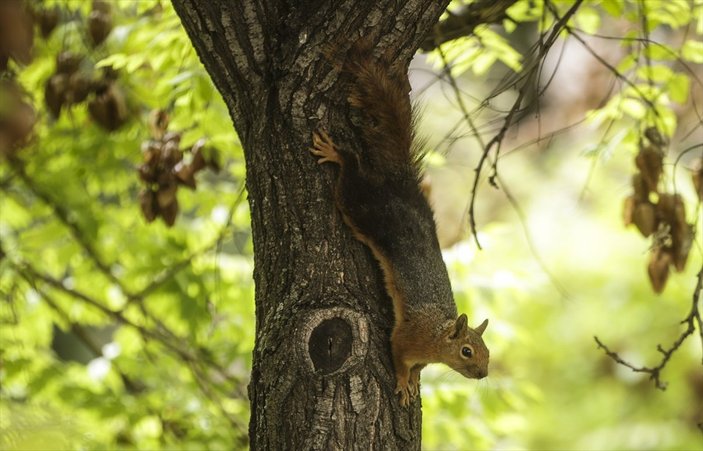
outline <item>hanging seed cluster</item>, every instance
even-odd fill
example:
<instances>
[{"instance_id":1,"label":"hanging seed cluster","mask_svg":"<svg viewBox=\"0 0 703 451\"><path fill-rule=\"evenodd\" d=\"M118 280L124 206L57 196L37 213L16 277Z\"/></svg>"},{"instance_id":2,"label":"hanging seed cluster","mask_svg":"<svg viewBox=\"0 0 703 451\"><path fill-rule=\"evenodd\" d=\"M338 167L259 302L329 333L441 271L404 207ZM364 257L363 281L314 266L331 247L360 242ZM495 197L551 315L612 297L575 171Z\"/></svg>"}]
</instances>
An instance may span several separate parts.
<instances>
[{"instance_id":1,"label":"hanging seed cluster","mask_svg":"<svg viewBox=\"0 0 703 451\"><path fill-rule=\"evenodd\" d=\"M104 70L100 78L96 79L91 75L92 67L87 67L83 60L83 56L66 51L57 56L55 72L49 78L45 86L45 103L49 111L54 118L58 118L64 109L87 101L88 110L91 117L98 125L108 131L114 131L121 127L129 119L129 113L125 96L117 83L115 71L109 70Z\"/></svg>"},{"instance_id":2,"label":"hanging seed cluster","mask_svg":"<svg viewBox=\"0 0 703 451\"><path fill-rule=\"evenodd\" d=\"M62 19L61 11L58 6L47 7L41 6L33 9L29 7L29 3L22 0L0 0L0 71L7 70L9 58L20 64L30 64L32 57L34 26L38 27L41 36L46 40ZM113 22L110 3L105 0L94 0L86 22L86 34L93 46L97 46L103 43L113 29Z\"/></svg>"},{"instance_id":3,"label":"hanging seed cluster","mask_svg":"<svg viewBox=\"0 0 703 451\"><path fill-rule=\"evenodd\" d=\"M655 292L659 293L664 289L671 268L679 272L683 272L693 240L693 227L686 222L685 207L682 197L678 194L664 192L659 189L663 168L665 140L655 128L648 128L645 132L645 137L640 143L640 148L635 160L638 171L633 175L632 181L633 193L625 199L624 212L624 225L634 224L643 237L652 237L652 246L649 254L648 273L651 284Z\"/></svg>"},{"instance_id":4,"label":"hanging seed cluster","mask_svg":"<svg viewBox=\"0 0 703 451\"><path fill-rule=\"evenodd\" d=\"M26 100L27 96L20 86L12 79L0 80L0 156L7 158L11 158L21 148L28 144L35 123L37 119L35 111L31 104Z\"/></svg>"},{"instance_id":5,"label":"hanging seed cluster","mask_svg":"<svg viewBox=\"0 0 703 451\"><path fill-rule=\"evenodd\" d=\"M206 155L203 138L185 152L191 156L189 163L184 160L184 151L179 149L181 136L178 132L166 132L168 125L168 118L164 112L155 112L151 117L150 126L153 139L146 141L142 144L143 163L139 168L139 177L145 185L139 195L141 209L144 217L149 223L160 217L169 227L174 224L179 210L177 195L177 191L180 186L185 186L194 190L196 186L195 174L206 167L219 171L219 167L212 153Z\"/></svg>"}]
</instances>

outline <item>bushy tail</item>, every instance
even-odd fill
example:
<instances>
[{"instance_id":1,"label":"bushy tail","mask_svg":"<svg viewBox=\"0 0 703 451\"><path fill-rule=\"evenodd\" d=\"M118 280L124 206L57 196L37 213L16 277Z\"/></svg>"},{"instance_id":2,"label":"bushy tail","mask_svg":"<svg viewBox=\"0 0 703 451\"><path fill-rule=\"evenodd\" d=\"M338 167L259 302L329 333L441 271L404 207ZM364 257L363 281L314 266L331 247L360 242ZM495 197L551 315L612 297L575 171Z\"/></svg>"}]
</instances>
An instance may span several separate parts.
<instances>
[{"instance_id":1,"label":"bushy tail","mask_svg":"<svg viewBox=\"0 0 703 451\"><path fill-rule=\"evenodd\" d=\"M365 143L370 150L369 159L383 159L385 168L389 165L396 166L398 170L411 169L415 172L418 166L419 153L414 144L414 119L413 110L409 97L410 86L405 68L398 64L393 64L388 58L374 59L369 40L361 39L350 49L342 69L351 79L348 100L351 106L360 110L365 120L362 130Z\"/></svg>"}]
</instances>

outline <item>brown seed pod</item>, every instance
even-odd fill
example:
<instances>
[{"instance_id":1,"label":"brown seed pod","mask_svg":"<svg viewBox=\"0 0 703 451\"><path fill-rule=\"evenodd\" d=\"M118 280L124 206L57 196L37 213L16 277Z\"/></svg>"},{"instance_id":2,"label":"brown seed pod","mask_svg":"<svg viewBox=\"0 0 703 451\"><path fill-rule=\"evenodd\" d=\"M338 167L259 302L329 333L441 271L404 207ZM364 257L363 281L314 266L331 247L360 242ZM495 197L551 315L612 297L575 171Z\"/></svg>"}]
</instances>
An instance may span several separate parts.
<instances>
[{"instance_id":1,"label":"brown seed pod","mask_svg":"<svg viewBox=\"0 0 703 451\"><path fill-rule=\"evenodd\" d=\"M632 217L632 221L644 237L648 237L656 230L657 226L655 206L646 201L636 201Z\"/></svg>"},{"instance_id":2,"label":"brown seed pod","mask_svg":"<svg viewBox=\"0 0 703 451\"><path fill-rule=\"evenodd\" d=\"M159 212L158 205L156 201L156 196L154 192L148 189L143 189L139 194L140 205L143 214L147 222L151 222L155 219Z\"/></svg>"},{"instance_id":3,"label":"brown seed pod","mask_svg":"<svg viewBox=\"0 0 703 451\"><path fill-rule=\"evenodd\" d=\"M29 64L32 58L33 36L33 19L25 7L24 2L17 0L0 0L0 70L6 70L8 58L11 58L17 62L23 64Z\"/></svg>"},{"instance_id":4,"label":"brown seed pod","mask_svg":"<svg viewBox=\"0 0 703 451\"><path fill-rule=\"evenodd\" d=\"M111 9L110 2L105 0L93 0L92 5L92 10L94 11L98 11L107 14L111 12Z\"/></svg>"},{"instance_id":5,"label":"brown seed pod","mask_svg":"<svg viewBox=\"0 0 703 451\"><path fill-rule=\"evenodd\" d=\"M651 144L661 149L663 147L667 144L666 137L662 136L658 129L654 127L648 127L644 132L645 137L648 139Z\"/></svg>"},{"instance_id":6,"label":"brown seed pod","mask_svg":"<svg viewBox=\"0 0 703 451\"><path fill-rule=\"evenodd\" d=\"M195 181L193 166L185 164L181 160L174 168L174 172L180 184L184 185L192 189L196 189L196 179Z\"/></svg>"},{"instance_id":7,"label":"brown seed pod","mask_svg":"<svg viewBox=\"0 0 703 451\"><path fill-rule=\"evenodd\" d=\"M100 126L109 131L114 131L121 127L128 119L128 114L126 100L120 89L114 83L110 83L106 89L96 94L95 98L88 103L88 109L91 116Z\"/></svg>"},{"instance_id":8,"label":"brown seed pod","mask_svg":"<svg viewBox=\"0 0 703 451\"><path fill-rule=\"evenodd\" d=\"M177 142L172 140L173 141L168 141L164 144L162 152L162 158L163 162L168 168L172 168L179 162L183 159L183 153L180 149L179 151Z\"/></svg>"},{"instance_id":9,"label":"brown seed pod","mask_svg":"<svg viewBox=\"0 0 703 451\"><path fill-rule=\"evenodd\" d=\"M95 46L102 44L110 33L113 27L111 14L96 10L92 10L88 17L88 32L92 43Z\"/></svg>"},{"instance_id":10,"label":"brown seed pod","mask_svg":"<svg viewBox=\"0 0 703 451\"><path fill-rule=\"evenodd\" d=\"M636 157L635 161L649 192L657 192L657 187L663 168L663 153L659 150L651 146L640 148L640 151Z\"/></svg>"},{"instance_id":11,"label":"brown seed pod","mask_svg":"<svg viewBox=\"0 0 703 451\"><path fill-rule=\"evenodd\" d=\"M56 60L56 73L65 74L69 75L77 71L83 59L83 55L76 54L69 51L65 51L58 54Z\"/></svg>"},{"instance_id":12,"label":"brown seed pod","mask_svg":"<svg viewBox=\"0 0 703 451\"><path fill-rule=\"evenodd\" d=\"M636 172L632 177L632 186L634 191L634 195L637 199L644 200L648 200L649 196L649 190L647 184L644 179L640 172Z\"/></svg>"},{"instance_id":13,"label":"brown seed pod","mask_svg":"<svg viewBox=\"0 0 703 451\"><path fill-rule=\"evenodd\" d=\"M693 244L694 230L692 226L686 225L684 230L679 233L674 243L676 245L672 247L673 265L678 272L682 272L685 268L686 262Z\"/></svg>"},{"instance_id":14,"label":"brown seed pod","mask_svg":"<svg viewBox=\"0 0 703 451\"><path fill-rule=\"evenodd\" d=\"M193 172L197 172L206 167L207 163L204 156L203 151L204 146L205 142L203 139L199 139L192 147L191 150L192 156L191 167Z\"/></svg>"},{"instance_id":15,"label":"brown seed pod","mask_svg":"<svg viewBox=\"0 0 703 451\"><path fill-rule=\"evenodd\" d=\"M83 102L93 90L94 85L90 77L80 72L76 72L71 74L68 81L68 86L66 98L66 103L69 105Z\"/></svg>"},{"instance_id":16,"label":"brown seed pod","mask_svg":"<svg viewBox=\"0 0 703 451\"><path fill-rule=\"evenodd\" d=\"M160 185L159 189L157 192L157 202L159 206L162 210L166 208L176 200L177 188L177 184L172 184L170 185Z\"/></svg>"},{"instance_id":17,"label":"brown seed pod","mask_svg":"<svg viewBox=\"0 0 703 451\"><path fill-rule=\"evenodd\" d=\"M660 220L672 226L672 229L678 220L676 219L682 219L685 223L685 211L682 197L678 194L663 193L659 195L659 199L657 203L657 215Z\"/></svg>"},{"instance_id":18,"label":"brown seed pod","mask_svg":"<svg viewBox=\"0 0 703 451\"><path fill-rule=\"evenodd\" d=\"M177 198L174 198L173 202L166 206L166 207L161 209L161 215L165 223L170 227L175 223L176 218L178 214L179 208Z\"/></svg>"},{"instance_id":19,"label":"brown seed pod","mask_svg":"<svg viewBox=\"0 0 703 451\"><path fill-rule=\"evenodd\" d=\"M56 73L50 77L45 86L44 96L46 105L52 117L58 118L62 108L66 102L66 96L68 88L68 76L65 74Z\"/></svg>"},{"instance_id":20,"label":"brown seed pod","mask_svg":"<svg viewBox=\"0 0 703 451\"><path fill-rule=\"evenodd\" d=\"M36 12L35 16L39 25L40 33L44 39L48 38L59 22L60 14L59 8L55 6L52 8L42 8Z\"/></svg>"},{"instance_id":21,"label":"brown seed pod","mask_svg":"<svg viewBox=\"0 0 703 451\"><path fill-rule=\"evenodd\" d=\"M2 80L0 83L0 98L2 101L0 104L0 134L2 134L2 145L0 145L0 153L8 156L29 142L33 128L36 122L36 113L31 104L25 101L26 94L22 88L15 82L11 80Z\"/></svg>"},{"instance_id":22,"label":"brown seed pod","mask_svg":"<svg viewBox=\"0 0 703 451\"><path fill-rule=\"evenodd\" d=\"M157 161L160 157L162 146L162 142L155 140L148 140L141 143L141 148L143 155L144 162L147 164Z\"/></svg>"},{"instance_id":23,"label":"brown seed pod","mask_svg":"<svg viewBox=\"0 0 703 451\"><path fill-rule=\"evenodd\" d=\"M650 254L650 258L648 266L648 273L651 284L656 293L662 293L669 275L669 266L672 262L671 254L661 247L656 247Z\"/></svg>"}]
</instances>

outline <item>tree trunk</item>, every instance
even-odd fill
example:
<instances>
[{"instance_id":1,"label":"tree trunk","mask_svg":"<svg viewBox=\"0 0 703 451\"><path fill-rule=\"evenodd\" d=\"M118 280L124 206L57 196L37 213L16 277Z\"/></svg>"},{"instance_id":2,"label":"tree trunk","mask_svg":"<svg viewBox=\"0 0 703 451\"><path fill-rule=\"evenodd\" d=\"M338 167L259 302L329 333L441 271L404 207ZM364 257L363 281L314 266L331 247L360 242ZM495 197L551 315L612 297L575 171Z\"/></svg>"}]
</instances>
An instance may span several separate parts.
<instances>
[{"instance_id":1,"label":"tree trunk","mask_svg":"<svg viewBox=\"0 0 703 451\"><path fill-rule=\"evenodd\" d=\"M252 449L419 449L422 419L419 401L408 408L399 407L390 352L389 337L393 321L392 305L384 290L380 271L367 248L354 239L332 202L332 168L318 165L309 152L312 131L321 126L352 144L353 136L344 86L328 56L338 49L344 50L362 35L368 37L381 53L396 55L395 60L408 64L419 45L446 6L448 0L360 1L208 0L173 0L174 5L201 59L228 106L244 150L254 246L256 295L256 340L249 394L251 402L250 441Z\"/></svg>"}]
</instances>

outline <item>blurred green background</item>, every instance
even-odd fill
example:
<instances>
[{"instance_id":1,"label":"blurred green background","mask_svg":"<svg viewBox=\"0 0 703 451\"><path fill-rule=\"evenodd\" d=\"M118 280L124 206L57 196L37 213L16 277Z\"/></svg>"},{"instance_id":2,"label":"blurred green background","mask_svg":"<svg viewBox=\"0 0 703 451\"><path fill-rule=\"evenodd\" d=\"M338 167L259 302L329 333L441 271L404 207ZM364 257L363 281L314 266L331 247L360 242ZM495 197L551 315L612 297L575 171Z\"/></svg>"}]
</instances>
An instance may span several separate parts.
<instances>
[{"instance_id":1,"label":"blurred green background","mask_svg":"<svg viewBox=\"0 0 703 451\"><path fill-rule=\"evenodd\" d=\"M509 82L530 68L531 43L550 26L550 7L563 13L572 2L520 1L502 26L478 29L475 36L444 45L443 51L418 56L411 66L412 91L423 107L420 133L428 138L427 172L441 239L458 306L475 324L490 318L485 338L492 352L489 378L470 382L442 366L429 366L422 375L423 447L433 449L703 449L703 348L698 329L672 356L661 376L668 389L658 391L648 377L617 364L596 347L595 335L634 366L655 366L662 359L656 345L669 347L684 330L680 322L689 314L702 259L700 203L691 180L691 171L703 140L699 109L702 101L703 2L646 1L646 10L633 1L586 1L570 23L588 40L583 45L564 34L543 65L537 82L545 91L506 135L497 164L500 191L489 186L485 171L475 199L480 251L469 234L466 216L476 164L482 150L475 132L486 142L498 132L518 93ZM95 43L95 8L89 1L32 1L37 17L32 60L20 66L13 61L2 77L24 89L23 99L36 113L31 135L23 145L0 150L0 449L230 449L246 435L250 407L246 395L254 339L253 264L242 150L225 107L167 1L111 1L107 38ZM672 272L662 294L654 294L646 273L651 241L622 223L623 202L628 195L643 130L654 124L669 141L662 186L683 196L696 237L684 272ZM188 150L201 139L222 168L197 173L197 189L177 188L178 212L173 228L160 219L147 223L138 199L147 186L139 177L143 143L160 135L152 110L168 111L168 130L181 132L180 147ZM82 56L76 72L118 90L110 100L122 116L115 130L108 130L95 113L98 90L84 101L66 102L57 118L47 107L57 56L66 50ZM443 68L446 59L477 130L466 122ZM658 92L652 105L626 90L633 85ZM626 84L590 54L599 54L632 83ZM5 85L0 114L8 114L14 92ZM56 7L57 26L43 36L42 24ZM195 152L185 151L183 162L191 165ZM604 33L632 39L603 39ZM657 45L631 40L643 36Z\"/></svg>"}]
</instances>

